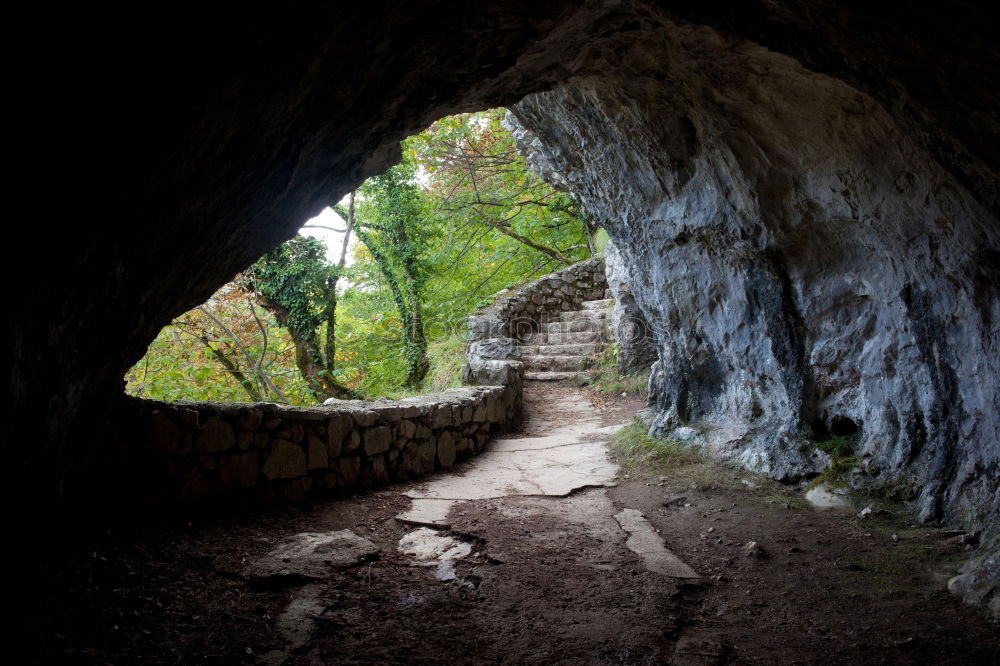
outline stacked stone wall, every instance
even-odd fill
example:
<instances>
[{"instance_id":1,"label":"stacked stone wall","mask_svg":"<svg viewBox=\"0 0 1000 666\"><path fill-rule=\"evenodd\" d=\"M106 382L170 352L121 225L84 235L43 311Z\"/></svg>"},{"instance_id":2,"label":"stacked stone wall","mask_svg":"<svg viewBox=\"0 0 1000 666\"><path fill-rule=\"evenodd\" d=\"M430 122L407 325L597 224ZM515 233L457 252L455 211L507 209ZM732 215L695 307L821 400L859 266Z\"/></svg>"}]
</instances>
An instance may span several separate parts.
<instances>
[{"instance_id":1,"label":"stacked stone wall","mask_svg":"<svg viewBox=\"0 0 1000 666\"><path fill-rule=\"evenodd\" d=\"M339 401L312 408L289 407L271 403L235 403L128 401L122 419L130 424L124 439L126 474L137 484L132 495L138 503L172 507L212 498L250 497L260 501L297 501L319 492L348 491L371 485L408 480L449 468L459 461L482 451L492 435L509 430L521 417L523 364L517 361L519 339L562 312L580 308L583 301L603 299L608 295L603 258L594 258L537 279L515 292L503 293L494 304L470 317L469 363L463 369L464 387L397 401Z\"/></svg>"},{"instance_id":2,"label":"stacked stone wall","mask_svg":"<svg viewBox=\"0 0 1000 666\"><path fill-rule=\"evenodd\" d=\"M598 300L611 296L608 288L603 257L593 257L537 279L513 292L502 292L494 303L469 317L469 343L492 338L519 338L538 330L540 325L552 320L561 312L579 310L583 301Z\"/></svg>"},{"instance_id":3,"label":"stacked stone wall","mask_svg":"<svg viewBox=\"0 0 1000 666\"><path fill-rule=\"evenodd\" d=\"M503 385L455 388L436 394L394 401L339 401L334 405L304 408L265 403L227 403L134 401L132 424L136 439L130 443L130 466L144 485L137 492L142 502L160 506L184 504L209 498L244 496L263 501L297 501L320 491L347 491L370 485L410 479L452 467L458 461L482 451L492 435L507 430L520 416L521 376L516 372L502 377Z\"/></svg>"},{"instance_id":4,"label":"stacked stone wall","mask_svg":"<svg viewBox=\"0 0 1000 666\"><path fill-rule=\"evenodd\" d=\"M598 300L610 297L603 257L594 257L537 279L514 292L501 292L500 297L491 305L470 316L468 320L468 336L467 363L463 369L463 382L470 384L491 384L496 382L495 375L510 372L514 368L523 374L523 369L519 363L521 339L531 333L539 331L541 326L557 317L560 313L580 309L584 301Z\"/></svg>"}]
</instances>

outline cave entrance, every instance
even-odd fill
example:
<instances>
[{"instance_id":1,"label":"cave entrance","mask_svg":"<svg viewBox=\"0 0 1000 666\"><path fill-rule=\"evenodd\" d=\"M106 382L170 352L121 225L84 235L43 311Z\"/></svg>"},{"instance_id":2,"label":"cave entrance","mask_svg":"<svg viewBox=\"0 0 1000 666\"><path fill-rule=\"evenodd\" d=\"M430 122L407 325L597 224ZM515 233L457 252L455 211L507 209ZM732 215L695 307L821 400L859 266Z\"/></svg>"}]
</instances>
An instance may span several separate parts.
<instances>
[{"instance_id":1,"label":"cave entrance","mask_svg":"<svg viewBox=\"0 0 1000 666\"><path fill-rule=\"evenodd\" d=\"M381 398L456 386L463 357L466 317L498 293L601 252L607 240L565 193L555 190L531 171L505 121L506 108L448 116L401 143L402 161L383 174L371 178L303 226L295 238L269 252L218 290L208 301L178 317L160 332L145 354L126 374L127 394L162 400L200 400L230 402L270 402L306 406L330 399Z\"/></svg>"},{"instance_id":2,"label":"cave entrance","mask_svg":"<svg viewBox=\"0 0 1000 666\"><path fill-rule=\"evenodd\" d=\"M42 103L23 131L41 165L26 171L75 231L35 245L47 260L14 290L9 353L8 487L18 501L12 540L26 560L65 534L54 519L82 516L96 487L116 511L147 490L148 476L121 474L120 454L136 442L134 408L150 419L151 443L193 499L207 493L199 463L232 488L254 483L261 462L294 500L327 441L251 405L227 414L247 428L238 436L178 403L174 422L154 403L120 399L120 377L167 318L196 304L323 206L395 161L397 140L445 111L511 103L544 156L621 250L635 302L654 327L661 364L653 378L655 418L668 429L683 396L695 396L745 463L791 479L816 471L799 445L803 418L825 408L864 428L863 454L918 507L921 520L962 524L973 541L998 535L997 401L998 225L997 21L983 3L909 3L904 14L884 3L824 2L799 12L791 3L497 2L485 3L358 3L243 11L207 3L196 11L163 11L130 30L88 5L27 23L55 32L35 38L24 64L36 63L40 43L55 66L18 73L19 103ZM706 585L668 585L619 555L611 562L586 529L553 539L559 515L539 519L528 505L480 513L481 526L515 526L480 565L483 596L460 588L441 613L439 589L407 589L411 581L362 566L295 600L293 628L331 630L294 658L332 661L354 651L375 662L485 654L485 661L658 661L824 661L841 651L863 662L895 660L916 646L927 660L996 663L995 636L971 613L913 585L928 567L904 554L933 544L908 523L901 539L880 539L885 559L873 559L873 538L826 516L802 519L791 504L770 516L774 559L761 558L757 521L733 519L736 501L711 506L703 487L666 491L653 480L614 491L621 502L635 499L706 566ZM108 662L201 660L226 637L222 658L240 662L275 646L261 641L285 617L284 594L239 587L233 576L241 554L227 534L203 551L188 547L202 536L187 525L149 568L146 549L130 562L113 533L56 582L75 598L43 604L59 621L32 623L29 645L58 660L71 654ZM363 293L364 325L408 330L404 267L384 276L373 254L370 275L388 294ZM994 552L952 582L966 601L997 607ZM324 433L339 445L385 454L392 433L363 413L364 435L329 425ZM459 326L444 314L480 294L451 287L421 313L431 325ZM409 372L422 366L400 337L395 350L360 355ZM385 478L383 466L352 461L333 471L334 479ZM274 460L255 460L256 427L274 422ZM391 506L380 520L350 525L393 543ZM343 527L356 506L321 521ZM697 367L720 367L723 378L702 380ZM262 334L257 308L240 325ZM50 179L56 154L71 177ZM914 637L900 642L900 606ZM252 535L239 543L247 552L265 549ZM813 378L826 402L811 409ZM497 268L481 261L477 285ZM182 584L206 572L212 586ZM14 583L35 587L39 578L24 574ZM727 633L698 633L728 621ZM564 498L587 509L584 494ZM225 365L204 345L205 360Z\"/></svg>"}]
</instances>

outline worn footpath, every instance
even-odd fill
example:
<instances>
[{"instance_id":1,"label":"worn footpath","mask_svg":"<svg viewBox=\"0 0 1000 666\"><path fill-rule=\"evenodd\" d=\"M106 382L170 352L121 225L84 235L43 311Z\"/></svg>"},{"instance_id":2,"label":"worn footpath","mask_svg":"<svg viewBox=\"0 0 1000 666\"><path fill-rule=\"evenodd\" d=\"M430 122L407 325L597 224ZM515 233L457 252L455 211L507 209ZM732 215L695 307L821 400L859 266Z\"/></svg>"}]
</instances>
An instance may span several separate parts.
<instances>
[{"instance_id":1,"label":"worn footpath","mask_svg":"<svg viewBox=\"0 0 1000 666\"><path fill-rule=\"evenodd\" d=\"M29 645L37 660L82 663L214 663L439 664L492 663L582 664L847 663L996 663L1000 657L995 627L947 594L942 582L965 551L955 534L911 526L905 518L882 511L860 520L853 509L815 510L793 490L710 463L677 472L620 468L605 441L641 405L623 400L601 402L578 387L528 383L523 429L446 474L350 497L279 510L193 516L171 522L117 527L68 559L48 583L44 604L34 612Z\"/></svg>"}]
</instances>

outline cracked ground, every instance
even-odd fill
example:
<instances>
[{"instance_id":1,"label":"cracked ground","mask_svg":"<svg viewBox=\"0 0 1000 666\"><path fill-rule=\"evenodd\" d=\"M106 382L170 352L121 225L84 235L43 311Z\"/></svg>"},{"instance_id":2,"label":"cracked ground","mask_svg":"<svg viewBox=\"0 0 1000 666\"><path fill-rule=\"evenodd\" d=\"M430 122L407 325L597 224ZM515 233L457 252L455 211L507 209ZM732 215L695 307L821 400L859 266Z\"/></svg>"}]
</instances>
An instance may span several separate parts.
<instances>
[{"instance_id":1,"label":"cracked ground","mask_svg":"<svg viewBox=\"0 0 1000 666\"><path fill-rule=\"evenodd\" d=\"M966 552L958 534L914 525L894 509L861 521L854 511L818 511L801 502L801 491L707 462L693 470L618 469L614 458L594 455L615 425L628 421L641 402L607 398L567 386L529 385L526 389L526 419L521 431L500 441L494 451L437 477L284 509L207 512L114 527L85 546L66 553L40 588L41 605L31 612L27 648L35 661L48 663L535 664L681 664L1000 663L996 627L946 594L943 583ZM347 530L372 542L379 554L315 577L246 577L247 568L295 535ZM446 569L399 551L400 540L427 526L462 547ZM645 539L697 573L697 578L676 577L649 562L647 549L632 550L618 515L649 526ZM413 514L421 499L447 501L418 516ZM551 471L559 463L569 466L566 476ZM516 457L538 453L538 465Z\"/></svg>"}]
</instances>

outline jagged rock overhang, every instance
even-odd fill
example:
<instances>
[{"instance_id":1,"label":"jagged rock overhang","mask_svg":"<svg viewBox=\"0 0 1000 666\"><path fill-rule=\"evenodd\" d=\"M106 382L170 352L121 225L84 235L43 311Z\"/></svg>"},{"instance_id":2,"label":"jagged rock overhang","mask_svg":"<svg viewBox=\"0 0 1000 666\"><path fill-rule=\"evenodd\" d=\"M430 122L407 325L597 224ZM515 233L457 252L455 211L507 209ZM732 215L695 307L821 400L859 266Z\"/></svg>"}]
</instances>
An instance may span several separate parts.
<instances>
[{"instance_id":1,"label":"jagged rock overhang","mask_svg":"<svg viewBox=\"0 0 1000 666\"><path fill-rule=\"evenodd\" d=\"M448 112L512 103L519 97L613 65L608 59L661 11L760 42L873 93L909 134L928 140L933 155L965 181L985 206L995 200L997 138L995 74L997 21L976 5L909 4L906 15L884 17L873 3L779 3L497 2L478 7L460 2L402 2L388 12L376 3L322 8L291 2L262 11L213 7L129 17L88 7L36 21L46 33L31 36L24 96L34 102L26 120L40 186L32 201L47 203L46 216L67 221L68 233L48 240L43 272L17 289L9 348L9 410L19 416L5 424L4 441L19 444L7 466L16 495L49 501L67 494L90 458L120 390L120 376L169 318L202 300L232 274L294 232L301 220L392 161L397 139ZM49 179L57 163L60 179Z\"/></svg>"},{"instance_id":2,"label":"jagged rock overhang","mask_svg":"<svg viewBox=\"0 0 1000 666\"><path fill-rule=\"evenodd\" d=\"M843 81L808 70L795 60L703 26L684 25L650 13L625 48L607 56L605 69L517 103L512 112L527 130L518 137L548 179L573 193L608 231L620 250L627 284L656 335L660 359L650 384L660 416L653 428L664 433L696 423L717 452L779 479L792 480L820 472L828 461L808 440L850 424L863 472L898 499L917 499L924 520L964 521L974 531L996 523L999 514L996 400L996 341L998 223L988 194L962 185L969 174L948 169L925 138L907 133L911 120Z\"/></svg>"}]
</instances>

